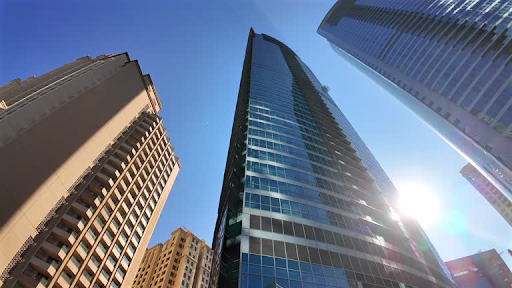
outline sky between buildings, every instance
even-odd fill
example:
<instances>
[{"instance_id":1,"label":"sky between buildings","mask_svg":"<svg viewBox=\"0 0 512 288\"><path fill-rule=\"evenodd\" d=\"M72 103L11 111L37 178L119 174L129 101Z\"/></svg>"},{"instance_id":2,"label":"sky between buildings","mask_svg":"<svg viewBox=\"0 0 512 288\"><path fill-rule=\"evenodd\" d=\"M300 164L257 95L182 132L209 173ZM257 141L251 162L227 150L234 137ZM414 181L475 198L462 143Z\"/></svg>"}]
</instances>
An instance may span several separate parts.
<instances>
[{"instance_id":1,"label":"sky between buildings","mask_svg":"<svg viewBox=\"0 0 512 288\"><path fill-rule=\"evenodd\" d=\"M115 54L128 51L132 59L138 59L143 71L151 75L164 108L161 112L172 144L181 160L182 167L151 240L150 245L165 241L176 227L184 226L211 244L214 230L228 147L248 33L251 26L259 33L264 33L279 39L293 49L312 70L322 83L330 87L332 96L396 185L400 187L405 183L423 183L438 197L440 209L431 212L437 220L423 227L443 259L450 260L493 248L500 252L512 247L512 229L486 201L458 172L467 163L458 153L404 107L362 74L345 62L331 50L326 40L316 33L318 25L335 1L331 0L254 0L184 1L40 1L9 0L0 2L0 86L18 77L23 79L42 74L85 55ZM512 257L505 253L503 257L512 268Z\"/></svg>"}]
</instances>

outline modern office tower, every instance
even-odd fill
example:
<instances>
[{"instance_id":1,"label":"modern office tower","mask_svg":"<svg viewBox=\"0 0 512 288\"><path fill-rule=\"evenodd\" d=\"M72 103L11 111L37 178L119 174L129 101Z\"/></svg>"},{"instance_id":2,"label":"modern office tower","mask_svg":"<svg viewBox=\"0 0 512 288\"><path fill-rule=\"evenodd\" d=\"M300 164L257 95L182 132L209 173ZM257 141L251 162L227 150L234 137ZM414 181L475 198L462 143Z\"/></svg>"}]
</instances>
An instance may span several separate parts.
<instances>
[{"instance_id":1,"label":"modern office tower","mask_svg":"<svg viewBox=\"0 0 512 288\"><path fill-rule=\"evenodd\" d=\"M512 64L512 43L510 29L512 22L511 1L463 0L448 1L400 0L340 0L330 10L318 28L318 33L327 39L336 52L363 72L389 92L424 121L454 147L512 201Z\"/></svg>"},{"instance_id":2,"label":"modern office tower","mask_svg":"<svg viewBox=\"0 0 512 288\"><path fill-rule=\"evenodd\" d=\"M213 253L212 249L202 240L198 238L187 229L179 228L172 233L171 239L162 244L160 243L146 250L132 286L134 288L148 288L152 287L171 288L206 288L209 284Z\"/></svg>"},{"instance_id":3,"label":"modern office tower","mask_svg":"<svg viewBox=\"0 0 512 288\"><path fill-rule=\"evenodd\" d=\"M476 254L446 262L446 265L453 274L457 287L462 288L508 288L512 287L512 273L496 250L492 249L484 252L480 252Z\"/></svg>"},{"instance_id":4,"label":"modern office tower","mask_svg":"<svg viewBox=\"0 0 512 288\"><path fill-rule=\"evenodd\" d=\"M429 248L427 240L416 234L411 237L403 224L393 218L392 210L382 191L395 189L384 185L391 183L374 158L327 93L327 87L321 85L309 69L290 48L268 35L256 34L251 30L249 35L218 213L218 219L213 241L214 254L211 287L231 288L278 287L296 288L325 287L454 287L449 273Z\"/></svg>"},{"instance_id":5,"label":"modern office tower","mask_svg":"<svg viewBox=\"0 0 512 288\"><path fill-rule=\"evenodd\" d=\"M22 81L18 79L0 88L0 98L3 107L0 113L0 265L2 287L130 287L157 221L180 167L158 114L161 105L149 75L143 75L137 61L125 54L82 58L41 76Z\"/></svg>"},{"instance_id":6,"label":"modern office tower","mask_svg":"<svg viewBox=\"0 0 512 288\"><path fill-rule=\"evenodd\" d=\"M465 165L460 172L464 178L466 178L475 189L493 206L508 223L512 226L512 202L507 198L486 178L475 168L470 164Z\"/></svg>"}]
</instances>

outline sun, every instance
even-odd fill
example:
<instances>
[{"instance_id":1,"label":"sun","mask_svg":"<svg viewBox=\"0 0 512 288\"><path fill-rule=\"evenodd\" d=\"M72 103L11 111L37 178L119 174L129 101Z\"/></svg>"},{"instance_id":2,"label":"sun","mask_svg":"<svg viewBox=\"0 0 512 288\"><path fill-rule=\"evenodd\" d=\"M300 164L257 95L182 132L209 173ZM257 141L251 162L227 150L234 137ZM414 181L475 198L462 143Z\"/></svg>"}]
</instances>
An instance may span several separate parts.
<instances>
[{"instance_id":1,"label":"sun","mask_svg":"<svg viewBox=\"0 0 512 288\"><path fill-rule=\"evenodd\" d=\"M407 216L416 218L423 226L430 226L435 224L438 219L439 213L439 201L428 185L418 182L406 182L396 186L399 192L398 203L398 207L400 214Z\"/></svg>"}]
</instances>

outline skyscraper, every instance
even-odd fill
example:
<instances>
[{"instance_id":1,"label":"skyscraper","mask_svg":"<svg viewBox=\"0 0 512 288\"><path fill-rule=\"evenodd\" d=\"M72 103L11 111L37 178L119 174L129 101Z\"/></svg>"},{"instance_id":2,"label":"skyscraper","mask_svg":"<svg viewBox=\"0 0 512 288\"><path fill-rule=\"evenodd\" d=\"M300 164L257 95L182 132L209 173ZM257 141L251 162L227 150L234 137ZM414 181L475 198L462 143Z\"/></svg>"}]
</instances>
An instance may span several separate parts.
<instances>
[{"instance_id":1,"label":"skyscraper","mask_svg":"<svg viewBox=\"0 0 512 288\"><path fill-rule=\"evenodd\" d=\"M455 282L459 288L508 288L512 287L512 273L496 250L492 249L484 252L480 252L476 254L446 262L448 268L453 273Z\"/></svg>"},{"instance_id":2,"label":"skyscraper","mask_svg":"<svg viewBox=\"0 0 512 288\"><path fill-rule=\"evenodd\" d=\"M22 81L18 79L0 88L0 100L3 104L0 113L0 263L2 287L130 287L143 254L180 167L180 163L173 151L158 113L162 107L149 75L143 75L137 62L124 53L110 56L84 57L43 75Z\"/></svg>"},{"instance_id":3,"label":"skyscraper","mask_svg":"<svg viewBox=\"0 0 512 288\"><path fill-rule=\"evenodd\" d=\"M218 213L213 245L214 253L211 287L291 287L401 287L454 287L449 272L428 245L428 239L416 231L406 230L409 225L393 219L390 203L384 193L394 193L392 184L357 134L327 93L328 88L321 85L310 70L290 48L268 35L256 33L251 29L248 40Z\"/></svg>"},{"instance_id":4,"label":"skyscraper","mask_svg":"<svg viewBox=\"0 0 512 288\"><path fill-rule=\"evenodd\" d=\"M512 202L507 198L489 181L474 167L470 164L465 165L460 172L463 177L467 179L470 184L494 207L507 222L512 226Z\"/></svg>"},{"instance_id":5,"label":"skyscraper","mask_svg":"<svg viewBox=\"0 0 512 288\"><path fill-rule=\"evenodd\" d=\"M213 251L204 241L199 239L189 231L182 228L177 228L172 234L171 238L164 243L160 243L146 250L132 287L135 288L148 288L152 287L167 288L206 288L209 284L211 267L213 255Z\"/></svg>"},{"instance_id":6,"label":"skyscraper","mask_svg":"<svg viewBox=\"0 0 512 288\"><path fill-rule=\"evenodd\" d=\"M508 198L512 200L512 88L512 45L510 29L512 22L512 3L507 1L467 0L444 1L404 0L340 0L330 10L318 28L318 33L327 39L335 51L383 87L430 126L461 153Z\"/></svg>"}]
</instances>

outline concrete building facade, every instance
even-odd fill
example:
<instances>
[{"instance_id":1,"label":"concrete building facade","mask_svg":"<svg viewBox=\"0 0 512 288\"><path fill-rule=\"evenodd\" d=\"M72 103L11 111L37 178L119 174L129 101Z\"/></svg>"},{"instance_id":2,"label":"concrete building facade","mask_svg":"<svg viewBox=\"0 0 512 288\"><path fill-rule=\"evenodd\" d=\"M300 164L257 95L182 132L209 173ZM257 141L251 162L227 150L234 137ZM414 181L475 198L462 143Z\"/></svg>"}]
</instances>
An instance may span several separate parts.
<instances>
[{"instance_id":1,"label":"concrete building facade","mask_svg":"<svg viewBox=\"0 0 512 288\"><path fill-rule=\"evenodd\" d=\"M466 164L460 172L463 177L467 179L470 184L494 207L507 222L512 226L512 202L501 193L491 182L474 167L470 164Z\"/></svg>"},{"instance_id":2,"label":"concrete building facade","mask_svg":"<svg viewBox=\"0 0 512 288\"><path fill-rule=\"evenodd\" d=\"M213 253L212 249L206 244L204 240L201 240L189 231L183 228L179 228L173 232L170 239L162 244L160 243L146 250L132 286L134 288L206 288L209 284Z\"/></svg>"},{"instance_id":3,"label":"concrete building facade","mask_svg":"<svg viewBox=\"0 0 512 288\"><path fill-rule=\"evenodd\" d=\"M150 77L142 73L137 61L125 54L81 58L43 75L22 81L18 79L0 88L0 187L0 272L0 284L4 287L129 287L180 167L180 163L171 146L158 112L162 107Z\"/></svg>"},{"instance_id":4,"label":"concrete building facade","mask_svg":"<svg viewBox=\"0 0 512 288\"><path fill-rule=\"evenodd\" d=\"M512 202L512 37L510 31L512 24L512 13L510 1L462 0L447 1L401 0L339 0L326 15L318 29L318 33L327 39L336 53L359 69L386 90L433 129L459 152Z\"/></svg>"},{"instance_id":5,"label":"concrete building facade","mask_svg":"<svg viewBox=\"0 0 512 288\"><path fill-rule=\"evenodd\" d=\"M393 216L391 206L385 196L393 187L383 170L329 95L327 87L323 86L307 66L292 49L271 36L256 33L251 29L249 34L224 177L213 244L214 260L210 287L264 288L271 287L304 288L349 287L454 287L449 272L428 245L425 237L410 230Z\"/></svg>"}]
</instances>

